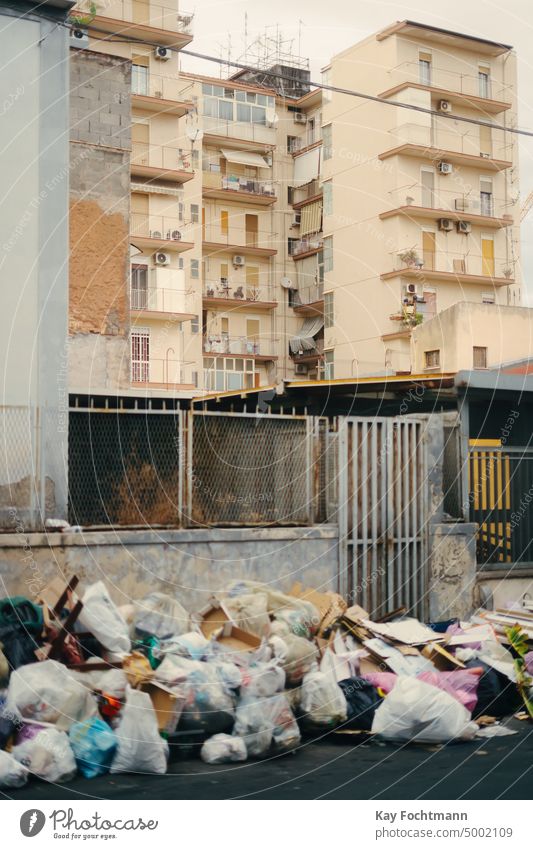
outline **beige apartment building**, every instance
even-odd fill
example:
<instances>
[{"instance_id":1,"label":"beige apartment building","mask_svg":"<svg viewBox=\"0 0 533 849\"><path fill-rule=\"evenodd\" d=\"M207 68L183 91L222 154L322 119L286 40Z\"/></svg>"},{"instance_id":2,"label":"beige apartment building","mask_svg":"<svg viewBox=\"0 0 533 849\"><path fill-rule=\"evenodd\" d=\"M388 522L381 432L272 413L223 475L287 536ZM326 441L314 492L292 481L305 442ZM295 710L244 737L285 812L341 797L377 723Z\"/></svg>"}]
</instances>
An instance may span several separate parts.
<instances>
[{"instance_id":1,"label":"beige apartment building","mask_svg":"<svg viewBox=\"0 0 533 849\"><path fill-rule=\"evenodd\" d=\"M426 109L417 112L309 87L308 63L271 56L271 67L284 75L282 81L264 68L223 79L182 72L180 50L192 40L192 19L175 5L167 9L147 1L111 0L88 26L88 50L108 53L131 60L131 103L129 347L128 375L116 389L188 395L277 384L284 379L309 380L412 371L411 333L414 327L458 302L515 305L520 303L518 226L515 220L518 185L516 140L510 132L489 125L516 126L516 69L512 48L416 24L400 23L335 56L324 74L324 82ZM431 355L424 367L435 368ZM459 119L481 120L484 126ZM110 40L119 31L121 42Z\"/></svg>"}]
</instances>

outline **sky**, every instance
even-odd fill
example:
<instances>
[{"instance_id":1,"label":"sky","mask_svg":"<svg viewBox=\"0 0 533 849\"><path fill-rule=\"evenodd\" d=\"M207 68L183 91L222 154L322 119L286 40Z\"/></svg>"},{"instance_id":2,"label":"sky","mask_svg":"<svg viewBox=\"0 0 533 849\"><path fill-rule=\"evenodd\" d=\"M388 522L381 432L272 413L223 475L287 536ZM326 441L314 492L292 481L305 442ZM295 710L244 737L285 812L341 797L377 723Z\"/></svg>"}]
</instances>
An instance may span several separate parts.
<instances>
[{"instance_id":1,"label":"sky","mask_svg":"<svg viewBox=\"0 0 533 849\"><path fill-rule=\"evenodd\" d=\"M518 69L519 127L533 131L533 5L530 0L507 0L506 4L479 0L420 0L408 3L385 2L378 0L330 0L326 3L313 0L262 0L184 0L183 9L195 12L193 50L227 59L229 47L232 60L242 61L244 49L245 15L249 42L266 30L273 37L277 29L292 43L294 52L310 58L312 79L320 81L320 69L332 56L374 32L398 20L410 19L499 41L513 45L518 55ZM533 307L533 208L522 229L522 265L524 297ZM520 146L521 203L533 189L533 139L521 138ZM216 64L183 56L182 69L219 76L219 68Z\"/></svg>"}]
</instances>

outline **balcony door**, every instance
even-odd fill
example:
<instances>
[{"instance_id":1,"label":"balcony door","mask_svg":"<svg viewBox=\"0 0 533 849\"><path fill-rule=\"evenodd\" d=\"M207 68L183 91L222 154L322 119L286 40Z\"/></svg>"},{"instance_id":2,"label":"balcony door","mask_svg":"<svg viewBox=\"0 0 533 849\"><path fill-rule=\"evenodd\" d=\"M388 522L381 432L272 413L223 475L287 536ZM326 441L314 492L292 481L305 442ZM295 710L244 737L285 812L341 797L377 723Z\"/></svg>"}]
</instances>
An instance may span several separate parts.
<instances>
[{"instance_id":1,"label":"balcony door","mask_svg":"<svg viewBox=\"0 0 533 849\"><path fill-rule=\"evenodd\" d=\"M147 194L135 193L131 193L131 228L132 238L136 235L146 237L151 236L151 230L149 224L149 197Z\"/></svg>"},{"instance_id":2,"label":"balcony door","mask_svg":"<svg viewBox=\"0 0 533 849\"><path fill-rule=\"evenodd\" d=\"M247 353L253 354L255 353L259 353L260 333L260 321L257 319L246 319L246 326Z\"/></svg>"},{"instance_id":3,"label":"balcony door","mask_svg":"<svg viewBox=\"0 0 533 849\"><path fill-rule=\"evenodd\" d=\"M434 207L434 188L435 178L434 171L429 169L422 169L420 181L421 183L421 207L432 208Z\"/></svg>"},{"instance_id":4,"label":"balcony door","mask_svg":"<svg viewBox=\"0 0 533 849\"><path fill-rule=\"evenodd\" d=\"M429 53L420 52L418 65L419 75L419 84L426 86L431 86L431 54Z\"/></svg>"},{"instance_id":5,"label":"balcony door","mask_svg":"<svg viewBox=\"0 0 533 849\"><path fill-rule=\"evenodd\" d=\"M150 166L149 155L149 136L150 128L148 122L140 121L133 119L131 127L132 141L132 151L131 162L135 165Z\"/></svg>"},{"instance_id":6,"label":"balcony door","mask_svg":"<svg viewBox=\"0 0 533 849\"><path fill-rule=\"evenodd\" d=\"M142 310L148 308L148 266L143 264L133 264L131 270L131 309L136 310Z\"/></svg>"},{"instance_id":7,"label":"balcony door","mask_svg":"<svg viewBox=\"0 0 533 849\"><path fill-rule=\"evenodd\" d=\"M490 236L483 236L482 234L481 241L482 269L482 274L485 276L494 277L495 270L494 247L494 239Z\"/></svg>"},{"instance_id":8,"label":"balcony door","mask_svg":"<svg viewBox=\"0 0 533 849\"><path fill-rule=\"evenodd\" d=\"M436 233L431 231L424 230L422 234L422 243L424 270L429 271L435 270L436 239Z\"/></svg>"},{"instance_id":9,"label":"balcony door","mask_svg":"<svg viewBox=\"0 0 533 849\"><path fill-rule=\"evenodd\" d=\"M258 215L254 214L245 214L245 225L246 245L250 247L257 247L258 243Z\"/></svg>"},{"instance_id":10,"label":"balcony door","mask_svg":"<svg viewBox=\"0 0 533 849\"><path fill-rule=\"evenodd\" d=\"M149 370L150 340L150 332L149 328L137 328L131 332L131 376L132 382L148 383L150 379Z\"/></svg>"}]
</instances>

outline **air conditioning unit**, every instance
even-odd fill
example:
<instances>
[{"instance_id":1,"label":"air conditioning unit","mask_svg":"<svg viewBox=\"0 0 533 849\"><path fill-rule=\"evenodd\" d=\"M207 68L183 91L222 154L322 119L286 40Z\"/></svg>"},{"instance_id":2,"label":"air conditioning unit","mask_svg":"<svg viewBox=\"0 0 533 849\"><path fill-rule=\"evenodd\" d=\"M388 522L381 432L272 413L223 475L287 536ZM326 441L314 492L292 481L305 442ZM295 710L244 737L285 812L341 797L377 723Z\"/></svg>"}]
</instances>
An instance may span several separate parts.
<instances>
[{"instance_id":1,"label":"air conditioning unit","mask_svg":"<svg viewBox=\"0 0 533 849\"><path fill-rule=\"evenodd\" d=\"M417 285L413 283L408 283L406 287L406 290L407 294L412 295L417 294Z\"/></svg>"},{"instance_id":2,"label":"air conditioning unit","mask_svg":"<svg viewBox=\"0 0 533 849\"><path fill-rule=\"evenodd\" d=\"M291 226L296 227L300 226L301 222L301 213L297 212L299 213L295 213Z\"/></svg>"},{"instance_id":3,"label":"air conditioning unit","mask_svg":"<svg viewBox=\"0 0 533 849\"><path fill-rule=\"evenodd\" d=\"M445 100L440 100L438 106L438 110L442 112L450 112L452 111L452 107L450 102Z\"/></svg>"},{"instance_id":4,"label":"air conditioning unit","mask_svg":"<svg viewBox=\"0 0 533 849\"><path fill-rule=\"evenodd\" d=\"M453 168L452 164L445 162L440 162L438 166L438 170L440 174L447 175L453 173Z\"/></svg>"},{"instance_id":5,"label":"air conditioning unit","mask_svg":"<svg viewBox=\"0 0 533 849\"><path fill-rule=\"evenodd\" d=\"M170 256L168 253L161 251L157 251L153 256L154 261L155 265L160 266L164 266L169 265L170 261Z\"/></svg>"},{"instance_id":6,"label":"air conditioning unit","mask_svg":"<svg viewBox=\"0 0 533 849\"><path fill-rule=\"evenodd\" d=\"M82 28L74 27L70 29L69 42L70 46L76 48L80 49L84 49L89 47L89 38L87 30Z\"/></svg>"},{"instance_id":7,"label":"air conditioning unit","mask_svg":"<svg viewBox=\"0 0 533 849\"><path fill-rule=\"evenodd\" d=\"M174 231L169 231L169 239L177 241L181 240L182 236L181 231L177 230L172 230Z\"/></svg>"},{"instance_id":8,"label":"air conditioning unit","mask_svg":"<svg viewBox=\"0 0 533 849\"><path fill-rule=\"evenodd\" d=\"M458 221L457 224L457 230L459 233L468 234L471 232L471 223L467 221Z\"/></svg>"},{"instance_id":9,"label":"air conditioning unit","mask_svg":"<svg viewBox=\"0 0 533 849\"><path fill-rule=\"evenodd\" d=\"M307 118L305 114L300 112L295 112L293 116L294 118L294 122L298 124L306 124L307 122Z\"/></svg>"},{"instance_id":10,"label":"air conditioning unit","mask_svg":"<svg viewBox=\"0 0 533 849\"><path fill-rule=\"evenodd\" d=\"M447 218L443 218L438 221L439 230L449 232L453 230L453 221Z\"/></svg>"},{"instance_id":11,"label":"air conditioning unit","mask_svg":"<svg viewBox=\"0 0 533 849\"><path fill-rule=\"evenodd\" d=\"M244 256L240 255L235 255L232 260L234 268L235 267L243 267L245 264L245 260Z\"/></svg>"},{"instance_id":12,"label":"air conditioning unit","mask_svg":"<svg viewBox=\"0 0 533 849\"><path fill-rule=\"evenodd\" d=\"M172 49L165 47L161 46L157 46L154 50L154 57L158 60L165 61L169 60L172 56Z\"/></svg>"},{"instance_id":13,"label":"air conditioning unit","mask_svg":"<svg viewBox=\"0 0 533 849\"><path fill-rule=\"evenodd\" d=\"M307 375L308 371L308 366L305 364L301 363L297 363L296 365L295 363L295 374L300 375Z\"/></svg>"}]
</instances>

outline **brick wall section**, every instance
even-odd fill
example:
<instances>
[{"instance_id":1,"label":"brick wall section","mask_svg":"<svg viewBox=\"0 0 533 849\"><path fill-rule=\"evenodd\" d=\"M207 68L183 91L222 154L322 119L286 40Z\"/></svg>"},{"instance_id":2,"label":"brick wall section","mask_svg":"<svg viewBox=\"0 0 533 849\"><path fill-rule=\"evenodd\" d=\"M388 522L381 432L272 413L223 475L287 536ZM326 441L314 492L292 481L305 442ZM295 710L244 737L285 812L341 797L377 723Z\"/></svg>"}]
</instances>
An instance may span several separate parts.
<instances>
[{"instance_id":1,"label":"brick wall section","mask_svg":"<svg viewBox=\"0 0 533 849\"><path fill-rule=\"evenodd\" d=\"M70 229L70 285L69 290L70 386L94 388L94 376L97 372L106 389L118 388L127 382L129 315L129 239L131 119L131 62L123 58L86 50L70 49L71 94ZM94 334L93 363L87 361L88 334Z\"/></svg>"}]
</instances>

